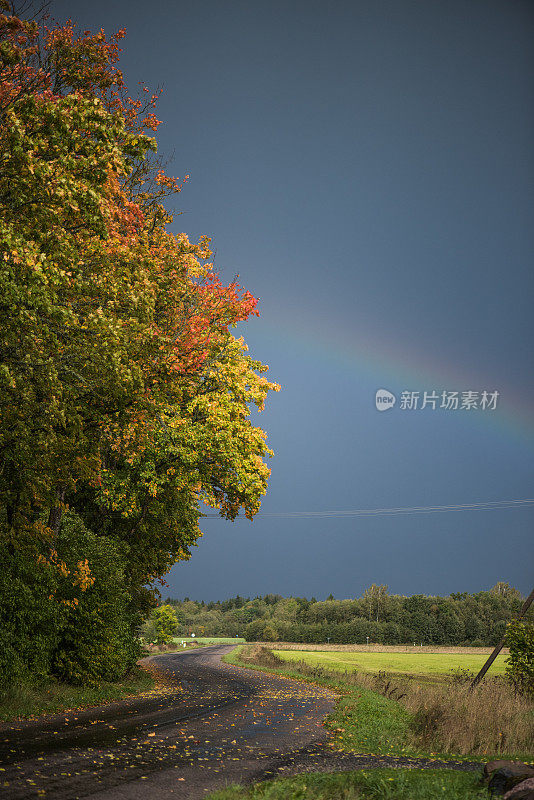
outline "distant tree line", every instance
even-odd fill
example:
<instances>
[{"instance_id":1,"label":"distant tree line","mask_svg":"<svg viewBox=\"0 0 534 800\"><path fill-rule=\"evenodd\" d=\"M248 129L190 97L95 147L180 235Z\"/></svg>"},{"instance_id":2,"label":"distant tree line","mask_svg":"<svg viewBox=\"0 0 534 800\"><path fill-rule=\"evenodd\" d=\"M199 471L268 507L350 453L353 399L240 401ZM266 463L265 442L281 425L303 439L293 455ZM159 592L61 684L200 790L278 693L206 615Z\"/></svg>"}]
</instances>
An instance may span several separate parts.
<instances>
[{"instance_id":1,"label":"distant tree line","mask_svg":"<svg viewBox=\"0 0 534 800\"><path fill-rule=\"evenodd\" d=\"M493 646L502 638L508 623L519 610L523 599L520 592L506 583L500 582L489 591L454 593L446 597L421 595L405 596L390 594L387 586L372 584L360 598L337 600L331 595L326 601L270 594L252 599L238 596L219 602L167 599L166 603L173 606L179 622L179 633L185 635L193 632L198 636L243 636L249 641L290 641L308 643L330 642L340 644L372 642L386 644L424 644L472 646Z\"/></svg>"}]
</instances>

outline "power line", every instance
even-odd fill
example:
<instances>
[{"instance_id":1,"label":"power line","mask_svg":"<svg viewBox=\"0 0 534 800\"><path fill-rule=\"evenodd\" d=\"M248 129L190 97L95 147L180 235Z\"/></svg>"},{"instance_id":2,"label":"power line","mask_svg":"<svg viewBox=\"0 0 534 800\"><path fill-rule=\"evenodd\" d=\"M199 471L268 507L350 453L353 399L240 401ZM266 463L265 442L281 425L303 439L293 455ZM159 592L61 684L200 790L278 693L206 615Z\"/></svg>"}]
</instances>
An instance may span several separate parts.
<instances>
[{"instance_id":1,"label":"power line","mask_svg":"<svg viewBox=\"0 0 534 800\"><path fill-rule=\"evenodd\" d=\"M367 509L310 511L260 512L254 518L329 518L395 516L414 514L446 513L453 512L502 510L516 508L532 508L534 504L534 499L523 499L521 500L503 500L478 503L441 506L429 506ZM220 518L220 514L208 513L202 518ZM245 517L237 517L238 520Z\"/></svg>"}]
</instances>

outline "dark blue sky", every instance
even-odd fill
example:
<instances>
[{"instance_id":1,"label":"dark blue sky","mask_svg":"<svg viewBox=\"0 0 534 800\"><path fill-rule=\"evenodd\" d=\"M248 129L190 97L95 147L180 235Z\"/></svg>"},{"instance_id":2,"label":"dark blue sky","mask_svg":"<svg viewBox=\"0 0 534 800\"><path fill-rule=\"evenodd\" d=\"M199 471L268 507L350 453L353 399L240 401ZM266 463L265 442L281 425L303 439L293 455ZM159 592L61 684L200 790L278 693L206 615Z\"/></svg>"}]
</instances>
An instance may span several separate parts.
<instances>
[{"instance_id":1,"label":"dark blue sky","mask_svg":"<svg viewBox=\"0 0 534 800\"><path fill-rule=\"evenodd\" d=\"M253 355L270 365L271 377L284 387L258 419L275 453L264 513L463 504L533 497L534 431L533 315L534 200L534 5L523 0L338 0L161 2L55 0L51 10L60 21L72 16L84 28L127 29L121 65L132 91L138 81L165 88L159 106L159 153L174 158L169 173L192 176L182 195L173 230L212 235L218 269L228 281L238 272L242 283L260 299L261 318L240 327ZM365 518L256 518L254 522L207 519L191 560L172 569L166 594L206 599L269 593L357 597L371 582L388 583L391 591L406 594L480 590L504 579L528 593L534 578L533 509L521 509ZM497 410L401 409L403 391L499 391ZM375 409L375 391L385 387L398 397L395 408L381 414Z\"/></svg>"}]
</instances>

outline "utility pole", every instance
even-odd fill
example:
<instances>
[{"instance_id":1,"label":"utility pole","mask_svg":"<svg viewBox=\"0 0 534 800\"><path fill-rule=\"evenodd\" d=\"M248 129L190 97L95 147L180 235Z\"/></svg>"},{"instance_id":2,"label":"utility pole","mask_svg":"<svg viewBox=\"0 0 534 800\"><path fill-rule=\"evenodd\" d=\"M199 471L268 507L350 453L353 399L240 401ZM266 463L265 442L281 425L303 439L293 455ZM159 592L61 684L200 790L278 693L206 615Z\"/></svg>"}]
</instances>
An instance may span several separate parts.
<instances>
[{"instance_id":1,"label":"utility pole","mask_svg":"<svg viewBox=\"0 0 534 800\"><path fill-rule=\"evenodd\" d=\"M470 690L474 688L483 678L491 665L494 661L504 645L506 636L505 635L496 646L479 672L473 680L470 686ZM534 588L523 605L519 614L516 619L517 621L521 620L534 600Z\"/></svg>"}]
</instances>

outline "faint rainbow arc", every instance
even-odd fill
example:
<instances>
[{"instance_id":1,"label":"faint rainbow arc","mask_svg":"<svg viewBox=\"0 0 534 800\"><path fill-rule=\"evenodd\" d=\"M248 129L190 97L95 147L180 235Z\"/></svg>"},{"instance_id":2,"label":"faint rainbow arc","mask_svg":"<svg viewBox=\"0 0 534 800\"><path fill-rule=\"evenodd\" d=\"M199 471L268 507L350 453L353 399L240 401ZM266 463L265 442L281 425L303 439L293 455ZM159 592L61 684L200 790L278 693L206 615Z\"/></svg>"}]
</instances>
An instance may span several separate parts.
<instances>
[{"instance_id":1,"label":"faint rainbow arc","mask_svg":"<svg viewBox=\"0 0 534 800\"><path fill-rule=\"evenodd\" d=\"M534 441L534 405L518 392L509 389L504 392L489 377L482 374L470 374L440 357L438 361L422 348L402 347L397 343L393 334L386 336L369 335L367 331L338 326L330 330L297 322L273 324L263 319L262 328L270 337L281 342L301 348L307 353L318 356L324 362L346 366L356 369L377 383L376 388L418 390L493 390L502 391L497 411L477 414L474 418L477 422L512 432L525 444L525 437ZM271 371L276 381L276 365L271 363ZM377 385L381 380L385 386Z\"/></svg>"}]
</instances>

